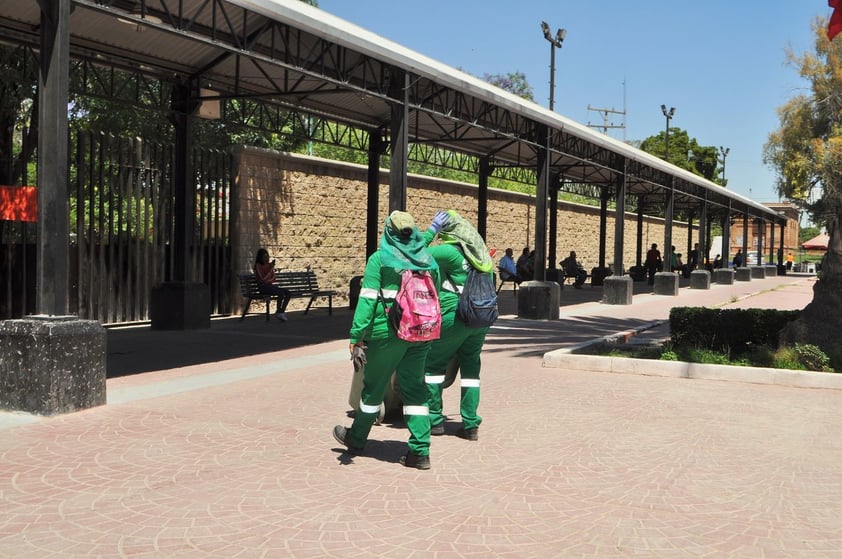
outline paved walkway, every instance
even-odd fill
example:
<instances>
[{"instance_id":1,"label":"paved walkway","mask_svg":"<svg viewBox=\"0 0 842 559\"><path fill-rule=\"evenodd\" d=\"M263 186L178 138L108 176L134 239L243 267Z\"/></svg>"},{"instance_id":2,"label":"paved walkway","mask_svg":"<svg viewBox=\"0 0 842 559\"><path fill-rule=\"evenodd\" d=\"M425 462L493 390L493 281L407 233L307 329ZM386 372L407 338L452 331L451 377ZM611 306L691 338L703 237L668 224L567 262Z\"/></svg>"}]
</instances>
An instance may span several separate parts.
<instances>
[{"instance_id":1,"label":"paved walkway","mask_svg":"<svg viewBox=\"0 0 842 559\"><path fill-rule=\"evenodd\" d=\"M109 332L109 364L123 370L108 381L109 405L52 419L0 413L0 558L340 558L386 557L419 559L482 558L842 558L842 432L839 428L842 391L561 370L541 367L542 354L594 336L659 323L674 305L729 305L801 308L810 300L813 278L786 276L702 290L682 289L678 298L639 294L631 306L606 306L594 301L599 288L563 291L562 321L539 322L504 316L493 329L484 354L481 440L473 443L454 437L459 415L451 415L446 436L433 439L431 471L403 469L396 461L405 451L406 429L390 425L375 427L365 456L353 457L338 449L329 432L334 424L345 423L350 372L345 335L349 315L295 317L287 323L221 321L209 331L170 336L183 353L202 351L206 359L185 356L179 368L155 369L149 366L179 356L166 338L142 329ZM253 335L266 344L297 337L298 343L281 350L211 362L224 343L251 346ZM308 346L311 335L336 326L342 337ZM458 392L452 389L445 394L446 411L458 410Z\"/></svg>"}]
</instances>

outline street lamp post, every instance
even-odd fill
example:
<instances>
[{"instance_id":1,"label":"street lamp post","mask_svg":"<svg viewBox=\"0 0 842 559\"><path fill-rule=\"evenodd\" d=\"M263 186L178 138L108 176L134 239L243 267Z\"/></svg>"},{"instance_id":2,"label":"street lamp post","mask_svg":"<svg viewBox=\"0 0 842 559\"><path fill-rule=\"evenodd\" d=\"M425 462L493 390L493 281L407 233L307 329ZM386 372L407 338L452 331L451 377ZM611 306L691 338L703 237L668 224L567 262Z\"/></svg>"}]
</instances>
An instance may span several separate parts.
<instances>
[{"instance_id":1,"label":"street lamp post","mask_svg":"<svg viewBox=\"0 0 842 559\"><path fill-rule=\"evenodd\" d=\"M668 111L666 105L662 104L661 107L662 112L666 119L665 142L665 156L664 158L667 162L669 159L669 129L670 121L674 115L675 111L675 107L670 107Z\"/></svg>"},{"instance_id":2,"label":"street lamp post","mask_svg":"<svg viewBox=\"0 0 842 559\"><path fill-rule=\"evenodd\" d=\"M550 42L551 46L550 77L549 108L551 111L554 110L555 64L555 48L561 48L566 34L566 30L562 28L558 29L555 36L552 36L549 25L545 21L541 21L541 26L545 39Z\"/></svg>"},{"instance_id":3,"label":"street lamp post","mask_svg":"<svg viewBox=\"0 0 842 559\"><path fill-rule=\"evenodd\" d=\"M725 162L726 158L730 151L730 148L725 148L721 145L719 148L722 159L722 184L724 187L726 183L725 174Z\"/></svg>"}]
</instances>

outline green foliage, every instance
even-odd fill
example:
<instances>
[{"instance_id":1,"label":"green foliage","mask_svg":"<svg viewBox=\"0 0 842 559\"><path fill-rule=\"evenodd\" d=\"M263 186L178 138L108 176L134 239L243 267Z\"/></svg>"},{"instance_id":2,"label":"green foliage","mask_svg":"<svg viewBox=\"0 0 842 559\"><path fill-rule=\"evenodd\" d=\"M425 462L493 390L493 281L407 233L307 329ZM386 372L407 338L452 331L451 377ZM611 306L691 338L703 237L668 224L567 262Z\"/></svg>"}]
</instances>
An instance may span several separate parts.
<instances>
[{"instance_id":1,"label":"green foliage","mask_svg":"<svg viewBox=\"0 0 842 559\"><path fill-rule=\"evenodd\" d=\"M487 82L513 94L528 100L534 101L534 95L532 86L528 82L524 73L519 71L503 74L484 74L482 79Z\"/></svg>"},{"instance_id":2,"label":"green foliage","mask_svg":"<svg viewBox=\"0 0 842 559\"><path fill-rule=\"evenodd\" d=\"M808 370L819 371L826 371L830 370L830 358L820 349L816 346L811 344L795 344L793 348L799 363L804 365Z\"/></svg>"},{"instance_id":3,"label":"green foliage","mask_svg":"<svg viewBox=\"0 0 842 559\"><path fill-rule=\"evenodd\" d=\"M742 354L749 350L749 346L764 346L777 347L778 334L788 322L795 320L799 316L799 311L783 311L771 309L713 309L701 307L674 307L670 313L671 342L676 346L715 348L727 347L737 354Z\"/></svg>"},{"instance_id":4,"label":"green foliage","mask_svg":"<svg viewBox=\"0 0 842 559\"><path fill-rule=\"evenodd\" d=\"M668 162L714 182L724 185L721 179L717 178L721 173L719 165L718 152L716 146L701 146L695 138L691 139L686 131L672 126L669 130L669 154L667 158ZM658 135L648 137L639 143L640 149L663 159L666 149L666 131L662 131Z\"/></svg>"},{"instance_id":5,"label":"green foliage","mask_svg":"<svg viewBox=\"0 0 842 559\"><path fill-rule=\"evenodd\" d=\"M826 34L827 21L818 17L812 24L814 36L814 50L799 56L790 49L787 53L789 62L810 85L809 93L799 93L778 109L780 127L770 134L763 151L763 161L776 172L778 193L790 199L800 201L809 213L811 222L819 224L835 223L842 210L842 41L829 41Z\"/></svg>"},{"instance_id":6,"label":"green foliage","mask_svg":"<svg viewBox=\"0 0 842 559\"><path fill-rule=\"evenodd\" d=\"M799 229L799 245L817 236L821 233L821 228L814 226L805 226Z\"/></svg>"},{"instance_id":7,"label":"green foliage","mask_svg":"<svg viewBox=\"0 0 842 559\"><path fill-rule=\"evenodd\" d=\"M660 360L671 361L679 361L680 359L679 354L672 350L666 350L661 353Z\"/></svg>"}]
</instances>

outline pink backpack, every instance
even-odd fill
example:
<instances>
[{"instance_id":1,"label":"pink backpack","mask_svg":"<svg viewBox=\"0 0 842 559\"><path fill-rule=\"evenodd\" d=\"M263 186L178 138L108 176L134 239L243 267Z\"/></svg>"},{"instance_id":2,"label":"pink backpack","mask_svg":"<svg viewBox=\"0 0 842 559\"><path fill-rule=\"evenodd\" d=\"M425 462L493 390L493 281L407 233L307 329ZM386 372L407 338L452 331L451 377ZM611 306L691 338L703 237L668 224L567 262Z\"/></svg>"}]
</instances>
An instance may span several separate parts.
<instances>
[{"instance_id":1,"label":"pink backpack","mask_svg":"<svg viewBox=\"0 0 842 559\"><path fill-rule=\"evenodd\" d=\"M412 342L431 341L439 338L441 329L441 314L437 293L433 279L429 272L423 271L404 270L401 274L401 284L393 304L387 311L388 318L398 337L406 341ZM386 304L381 291L380 297L385 309Z\"/></svg>"}]
</instances>

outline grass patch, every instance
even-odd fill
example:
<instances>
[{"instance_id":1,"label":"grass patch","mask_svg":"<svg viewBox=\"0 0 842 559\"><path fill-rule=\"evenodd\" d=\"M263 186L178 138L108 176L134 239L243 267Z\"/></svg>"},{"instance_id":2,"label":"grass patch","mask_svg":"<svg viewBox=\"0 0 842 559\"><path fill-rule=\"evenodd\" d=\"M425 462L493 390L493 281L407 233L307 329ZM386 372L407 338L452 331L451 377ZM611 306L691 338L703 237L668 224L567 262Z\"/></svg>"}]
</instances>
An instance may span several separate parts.
<instances>
[{"instance_id":1,"label":"grass patch","mask_svg":"<svg viewBox=\"0 0 842 559\"><path fill-rule=\"evenodd\" d=\"M796 344L792 347L773 348L765 345L749 346L747 350L736 355L727 348L714 349L689 346L675 346L670 342L646 344L601 342L581 348L577 353L582 354L615 357L689 362L693 363L772 368L824 372L836 372L829 365L829 359L817 346Z\"/></svg>"}]
</instances>

